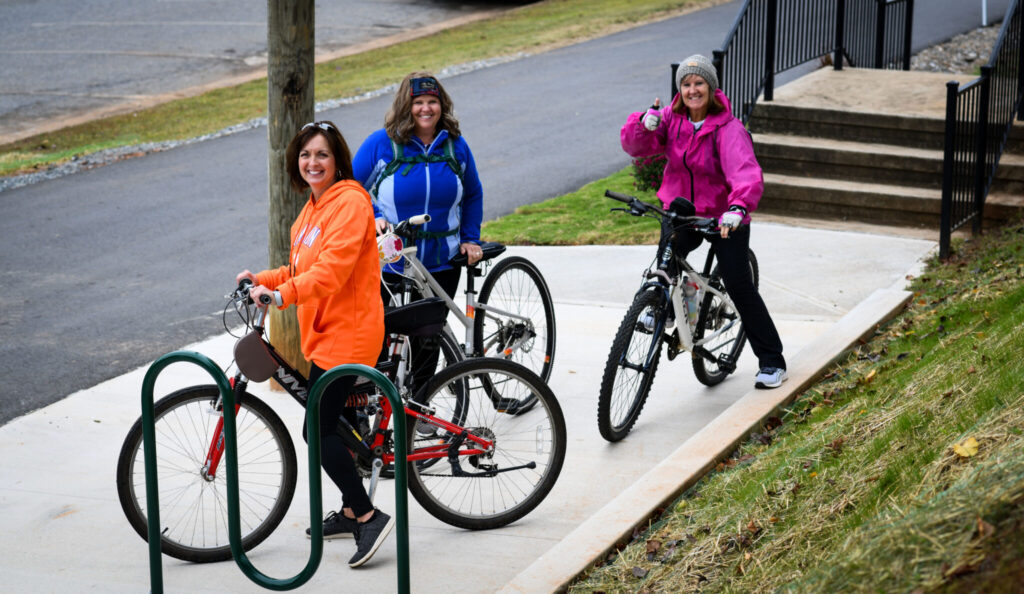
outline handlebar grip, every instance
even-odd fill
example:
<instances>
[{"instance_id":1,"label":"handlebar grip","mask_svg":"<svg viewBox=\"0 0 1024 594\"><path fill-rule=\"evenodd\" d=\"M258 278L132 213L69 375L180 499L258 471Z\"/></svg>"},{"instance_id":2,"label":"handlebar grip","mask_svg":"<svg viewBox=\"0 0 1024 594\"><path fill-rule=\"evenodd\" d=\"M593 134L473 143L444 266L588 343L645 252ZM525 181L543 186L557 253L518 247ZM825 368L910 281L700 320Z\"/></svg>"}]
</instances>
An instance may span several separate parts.
<instances>
[{"instance_id":1,"label":"handlebar grip","mask_svg":"<svg viewBox=\"0 0 1024 594\"><path fill-rule=\"evenodd\" d=\"M625 203L631 203L634 199L633 197L617 192L606 190L605 192L605 196L612 199Z\"/></svg>"},{"instance_id":2,"label":"handlebar grip","mask_svg":"<svg viewBox=\"0 0 1024 594\"><path fill-rule=\"evenodd\" d=\"M414 216L409 218L408 221L411 225L422 225L432 220L429 214L424 213L424 214Z\"/></svg>"},{"instance_id":3,"label":"handlebar grip","mask_svg":"<svg viewBox=\"0 0 1024 594\"><path fill-rule=\"evenodd\" d=\"M265 305L269 305L271 304L273 300L271 296L266 294L262 294L261 296L260 294L259 300L260 304Z\"/></svg>"}]
</instances>

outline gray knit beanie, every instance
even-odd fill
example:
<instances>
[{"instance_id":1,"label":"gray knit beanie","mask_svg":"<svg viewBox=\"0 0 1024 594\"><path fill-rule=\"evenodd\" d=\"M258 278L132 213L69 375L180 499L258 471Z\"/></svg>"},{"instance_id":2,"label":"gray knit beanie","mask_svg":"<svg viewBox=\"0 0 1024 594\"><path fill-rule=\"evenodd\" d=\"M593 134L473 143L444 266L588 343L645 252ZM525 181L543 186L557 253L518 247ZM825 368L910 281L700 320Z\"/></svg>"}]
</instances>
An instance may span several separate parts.
<instances>
[{"instance_id":1,"label":"gray knit beanie","mask_svg":"<svg viewBox=\"0 0 1024 594\"><path fill-rule=\"evenodd\" d=\"M676 79L677 87L681 89L683 79L690 74L695 74L703 78L708 84L712 95L719 87L719 83L715 68L711 61L706 57L700 54L695 54L680 62L676 74Z\"/></svg>"}]
</instances>

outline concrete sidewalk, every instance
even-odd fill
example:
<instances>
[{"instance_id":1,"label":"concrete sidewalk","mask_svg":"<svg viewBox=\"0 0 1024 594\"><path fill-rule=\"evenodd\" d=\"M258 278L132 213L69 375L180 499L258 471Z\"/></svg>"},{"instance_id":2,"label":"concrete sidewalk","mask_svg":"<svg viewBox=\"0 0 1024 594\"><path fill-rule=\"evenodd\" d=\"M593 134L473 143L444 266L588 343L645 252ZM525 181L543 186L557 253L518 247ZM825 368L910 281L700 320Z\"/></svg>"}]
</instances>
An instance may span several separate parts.
<instances>
[{"instance_id":1,"label":"concrete sidewalk","mask_svg":"<svg viewBox=\"0 0 1024 594\"><path fill-rule=\"evenodd\" d=\"M565 412L569 440L565 464L556 486L544 502L527 517L503 529L478 533L455 529L431 517L410 499L411 580L413 592L493 592L511 583L522 591L548 590L560 583L516 580L535 563L551 562L589 518L615 509L621 492L637 496L642 477L712 422L738 433L742 428L729 423L738 402L750 393L757 363L747 347L735 375L711 390L695 381L688 358L662 362L642 416L628 438L617 444L604 443L596 428L596 396L611 339L653 253L653 247L592 246L563 248L541 247L510 249L536 262L549 282L556 304L558 343L551 385ZM7 592L137 592L149 588L148 549L122 516L113 479L121 440L139 414L141 381L147 367L108 381L0 427L0 454L5 464L0 480L0 564ZM791 368L806 376L806 363L839 354L803 352L807 345L818 351L838 322L879 289L902 289L906 278L935 247L935 241L869 233L800 227L757 220L751 240L761 266L761 290L783 338ZM248 555L259 571L280 579L296 575L308 560L308 490L300 429L303 412L290 398L263 385L251 385L251 391L271 403L288 424L299 451L299 483L290 512L276 534ZM302 590L319 592L344 588L365 591L390 591L395 588L396 550L392 537L365 568L350 571L345 562L353 552L352 540L327 542L319 571ZM262 592L231 563L195 565L164 557L164 586L168 592ZM175 364L159 377L156 396L187 384L210 381L199 367ZM229 361L233 340L225 336L185 347L206 354L222 365ZM378 491L378 506L393 510L393 483L386 481ZM325 476L325 510L336 503L338 495ZM873 312L862 313L856 319L870 332ZM665 475L682 485L692 477L678 471ZM591 554L579 546L575 554Z\"/></svg>"}]
</instances>

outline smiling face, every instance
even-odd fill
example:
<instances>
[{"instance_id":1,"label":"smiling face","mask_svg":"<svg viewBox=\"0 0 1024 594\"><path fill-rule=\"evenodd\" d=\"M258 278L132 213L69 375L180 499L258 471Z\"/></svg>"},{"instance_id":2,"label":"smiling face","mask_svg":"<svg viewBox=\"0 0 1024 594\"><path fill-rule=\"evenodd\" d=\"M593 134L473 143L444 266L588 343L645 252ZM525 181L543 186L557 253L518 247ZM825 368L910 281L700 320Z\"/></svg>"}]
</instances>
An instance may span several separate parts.
<instances>
[{"instance_id":1,"label":"smiling face","mask_svg":"<svg viewBox=\"0 0 1024 594\"><path fill-rule=\"evenodd\" d=\"M415 126L414 132L426 145L433 139L436 134L436 129L441 117L442 110L440 100L437 96L425 94L417 96L412 99L411 113Z\"/></svg>"},{"instance_id":2,"label":"smiling face","mask_svg":"<svg viewBox=\"0 0 1024 594\"><path fill-rule=\"evenodd\" d=\"M710 88L707 82L701 76L694 74L689 74L681 81L680 93L682 97L683 103L689 112L689 116L692 121L701 121L706 117L710 103Z\"/></svg>"},{"instance_id":3,"label":"smiling face","mask_svg":"<svg viewBox=\"0 0 1024 594\"><path fill-rule=\"evenodd\" d=\"M318 199L322 193L336 181L337 170L334 156L331 151L326 138L321 134L316 134L303 145L298 154L298 165L300 176L310 186L314 198Z\"/></svg>"}]
</instances>

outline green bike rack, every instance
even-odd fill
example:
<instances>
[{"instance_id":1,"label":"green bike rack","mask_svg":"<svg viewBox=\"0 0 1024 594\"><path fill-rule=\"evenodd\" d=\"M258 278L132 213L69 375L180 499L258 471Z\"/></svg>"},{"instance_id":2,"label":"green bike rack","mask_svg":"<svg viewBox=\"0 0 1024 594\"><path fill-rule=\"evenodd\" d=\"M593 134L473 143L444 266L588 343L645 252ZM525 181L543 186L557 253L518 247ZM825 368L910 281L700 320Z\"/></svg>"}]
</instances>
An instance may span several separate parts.
<instances>
[{"instance_id":1,"label":"green bike rack","mask_svg":"<svg viewBox=\"0 0 1024 594\"><path fill-rule=\"evenodd\" d=\"M142 388L142 425L146 479L148 535L160 534L159 507L156 472L154 389L156 378L165 367L176 362L191 362L205 369L214 379L222 396L224 413L225 453L227 457L227 491L229 522L229 542L234 560L244 574L258 585L271 590L290 590L300 587L313 576L322 558L323 542L320 452L319 404L326 386L341 376L356 375L369 379L382 390L391 405L395 451L395 515L397 524L398 592L405 594L409 591L407 466L406 420L402 403L393 384L380 372L366 365L348 364L333 368L320 377L311 388L306 413L310 493L311 552L306 567L296 576L286 579L271 578L257 571L242 549L239 508L236 427L234 393L226 376L221 369L206 356L192 351L175 351L158 358L147 371ZM148 538L152 593L163 594L162 564L159 538Z\"/></svg>"}]
</instances>

